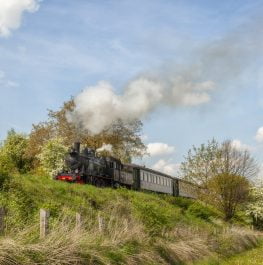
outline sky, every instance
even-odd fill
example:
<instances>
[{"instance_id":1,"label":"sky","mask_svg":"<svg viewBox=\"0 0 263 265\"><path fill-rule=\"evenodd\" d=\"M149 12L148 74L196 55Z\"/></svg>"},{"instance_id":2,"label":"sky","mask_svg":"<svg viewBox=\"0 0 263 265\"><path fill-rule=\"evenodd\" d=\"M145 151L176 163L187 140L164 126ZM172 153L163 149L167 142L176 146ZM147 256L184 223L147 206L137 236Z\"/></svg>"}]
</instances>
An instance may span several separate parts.
<instances>
[{"instance_id":1,"label":"sky","mask_svg":"<svg viewBox=\"0 0 263 265\"><path fill-rule=\"evenodd\" d=\"M263 165L263 63L263 0L225 0L219 1L197 0L70 0L0 0L0 139L4 139L8 130L12 128L19 132L29 133L33 124L47 119L47 109L55 110L73 96L80 105L76 114L82 120L90 114L90 106L96 106L96 115L112 114L111 118L124 113L126 118L135 116L143 121L143 139L151 156L137 162L174 175L192 144L198 146L213 138L219 141L230 139L237 148L249 150L259 163ZM106 93L112 112L101 112L101 105L105 100ZM117 104L119 108L113 108Z\"/></svg>"}]
</instances>

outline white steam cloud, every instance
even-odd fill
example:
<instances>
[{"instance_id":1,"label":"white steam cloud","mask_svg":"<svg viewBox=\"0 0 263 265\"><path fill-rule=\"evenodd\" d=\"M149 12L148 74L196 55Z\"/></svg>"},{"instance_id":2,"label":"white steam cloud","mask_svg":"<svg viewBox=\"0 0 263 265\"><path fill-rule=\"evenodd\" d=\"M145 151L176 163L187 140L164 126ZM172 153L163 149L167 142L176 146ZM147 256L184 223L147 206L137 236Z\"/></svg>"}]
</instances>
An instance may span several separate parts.
<instances>
[{"instance_id":1,"label":"white steam cloud","mask_svg":"<svg viewBox=\"0 0 263 265\"><path fill-rule=\"evenodd\" d=\"M6 37L10 35L11 31L20 27L23 12L27 11L28 12L35 12L37 11L39 6L38 4L38 0L0 0L0 36Z\"/></svg>"},{"instance_id":2,"label":"white steam cloud","mask_svg":"<svg viewBox=\"0 0 263 265\"><path fill-rule=\"evenodd\" d=\"M78 95L74 99L76 107L75 111L72 113L68 113L68 119L77 123L94 134L99 133L111 125L115 121L119 119L129 121L136 119L140 119L145 117L160 105L181 106L193 106L208 102L210 99L209 91L214 88L214 83L211 81L202 82L198 83L184 82L181 78L177 78L169 80L170 81L143 76L133 80L126 88L123 94L119 95L115 93L113 87L107 82L103 81L99 82L97 86L89 87L85 89Z\"/></svg>"},{"instance_id":3,"label":"white steam cloud","mask_svg":"<svg viewBox=\"0 0 263 265\"><path fill-rule=\"evenodd\" d=\"M238 80L239 75L245 71L251 63L256 62L262 53L263 41L263 35L262 18L258 19L253 18L253 22L248 25L244 25L225 37L207 44L192 52L191 61L182 65L171 65L171 67L166 66L154 72L142 74L133 80L126 86L121 94L116 93L110 83L103 81L99 82L96 86L86 87L80 94L75 97L75 102L76 108L74 112L67 115L69 120L95 134L99 133L103 130L108 128L113 122L119 119L126 121L145 118L153 111L161 106L179 107L182 106L195 106L209 102L211 99L211 94L215 88L224 87L228 81Z\"/></svg>"},{"instance_id":4,"label":"white steam cloud","mask_svg":"<svg viewBox=\"0 0 263 265\"><path fill-rule=\"evenodd\" d=\"M100 148L96 149L96 152L104 152L102 151L112 152L112 145L110 144L103 144Z\"/></svg>"}]
</instances>

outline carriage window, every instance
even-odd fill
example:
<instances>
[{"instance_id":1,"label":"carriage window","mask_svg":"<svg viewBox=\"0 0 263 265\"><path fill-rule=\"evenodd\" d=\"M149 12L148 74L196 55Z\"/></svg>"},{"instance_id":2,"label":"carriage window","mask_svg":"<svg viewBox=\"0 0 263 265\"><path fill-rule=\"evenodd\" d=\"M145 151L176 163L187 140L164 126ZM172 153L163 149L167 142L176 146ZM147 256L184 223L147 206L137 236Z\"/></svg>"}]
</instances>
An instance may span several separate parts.
<instances>
[{"instance_id":1,"label":"carriage window","mask_svg":"<svg viewBox=\"0 0 263 265\"><path fill-rule=\"evenodd\" d=\"M110 168L113 168L114 166L113 162L110 162Z\"/></svg>"}]
</instances>

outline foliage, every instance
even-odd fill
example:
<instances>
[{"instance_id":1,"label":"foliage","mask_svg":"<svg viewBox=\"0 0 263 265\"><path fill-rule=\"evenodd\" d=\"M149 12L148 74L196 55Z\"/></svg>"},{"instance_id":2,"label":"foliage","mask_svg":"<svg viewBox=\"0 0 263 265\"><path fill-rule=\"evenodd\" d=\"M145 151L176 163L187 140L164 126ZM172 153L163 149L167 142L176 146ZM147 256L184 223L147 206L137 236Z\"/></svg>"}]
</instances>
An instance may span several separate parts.
<instances>
[{"instance_id":1,"label":"foliage","mask_svg":"<svg viewBox=\"0 0 263 265\"><path fill-rule=\"evenodd\" d=\"M251 189L251 201L247 206L247 212L246 210L247 215L251 216L253 221L253 224L256 228L263 229L263 187L254 187L252 188Z\"/></svg>"},{"instance_id":2,"label":"foliage","mask_svg":"<svg viewBox=\"0 0 263 265\"><path fill-rule=\"evenodd\" d=\"M210 140L207 144L203 144L199 147L194 146L188 151L188 155L185 158L185 162L182 162L181 167L181 171L184 179L201 186L206 187L209 178L215 175L215 169L217 165L217 161L219 156L219 144L214 138L211 142Z\"/></svg>"},{"instance_id":3,"label":"foliage","mask_svg":"<svg viewBox=\"0 0 263 265\"><path fill-rule=\"evenodd\" d=\"M28 146L28 141L27 137L23 134L16 133L14 130L10 130L12 131L9 131L6 139L0 149L0 171L2 176L15 172L24 173L30 170L31 164L31 159L26 158L26 150Z\"/></svg>"},{"instance_id":4,"label":"foliage","mask_svg":"<svg viewBox=\"0 0 263 265\"><path fill-rule=\"evenodd\" d=\"M170 229L178 222L179 218L179 209L175 207L171 207L169 204L162 201L161 200L159 204L154 201L144 201L140 196L137 198L133 199L134 211L135 215L142 221L150 232L152 234L159 234L165 230Z\"/></svg>"},{"instance_id":5,"label":"foliage","mask_svg":"<svg viewBox=\"0 0 263 265\"><path fill-rule=\"evenodd\" d=\"M202 204L194 207L198 202L182 198L182 208L174 201L166 196L123 189L98 188L88 185L70 184L53 180L43 177L27 175L17 175L12 177L0 194L1 205L5 206L8 211L6 236L0 238L1 263L6 264L87 264L99 264L103 265L124 264L161 264L165 265L174 264L191 264L200 259L213 256L217 253L222 256L239 252L255 245L257 240L254 232L241 229L228 228L226 223L221 221L216 225L212 222L204 221L203 217L194 216L193 212L199 211L185 212L183 208L202 209L206 214L207 206ZM46 238L39 240L39 208L47 208L51 210L50 227L50 233ZM75 228L75 212L80 212L82 217L82 224L81 231ZM103 218L103 231L99 231L98 220L98 212ZM207 218L208 221L212 216Z\"/></svg>"},{"instance_id":6,"label":"foliage","mask_svg":"<svg viewBox=\"0 0 263 265\"><path fill-rule=\"evenodd\" d=\"M207 198L210 202L217 206L218 208L224 212L226 220L230 220L234 215L239 205L247 201L249 193L249 183L246 178L242 176L224 173L224 174L217 175L210 179L208 183L208 190L209 190Z\"/></svg>"},{"instance_id":7,"label":"foliage","mask_svg":"<svg viewBox=\"0 0 263 265\"><path fill-rule=\"evenodd\" d=\"M196 202L189 206L189 207L186 212L188 214L195 216L195 217L203 219L207 221L210 221L211 218L217 218L221 217L219 212L211 206L209 205L205 205L200 202Z\"/></svg>"},{"instance_id":8,"label":"foliage","mask_svg":"<svg viewBox=\"0 0 263 265\"><path fill-rule=\"evenodd\" d=\"M46 172L51 176L55 175L57 173L63 169L64 163L64 159L68 149L63 143L63 139L59 137L50 140L45 143L41 149L41 151L38 157L40 161L41 165Z\"/></svg>"},{"instance_id":9,"label":"foliage","mask_svg":"<svg viewBox=\"0 0 263 265\"><path fill-rule=\"evenodd\" d=\"M95 149L97 149L103 146L103 144L110 144L112 147L112 152L106 155L112 155L124 162L131 162L132 157L141 157L145 152L146 148L144 144L142 143L140 135L142 128L142 121L136 120L124 123L122 120L117 121L108 128L99 134L95 135L91 135L88 131L79 126L78 127L67 119L67 114L75 109L74 101L72 100L65 102L60 110L56 111L49 110L48 117L49 117L47 121L34 125L29 138L29 146L27 152L27 154L30 158L37 158L44 143L53 138L59 137L63 138L63 143L66 147L72 145L74 141L79 141L83 144ZM35 167L38 164L36 159L35 160Z\"/></svg>"},{"instance_id":10,"label":"foliage","mask_svg":"<svg viewBox=\"0 0 263 265\"><path fill-rule=\"evenodd\" d=\"M258 172L258 167L255 161L251 156L247 150L238 149L233 145L231 141L227 140L220 144L213 139L212 141L208 141L207 145L203 144L198 148L193 145L193 149L190 149L187 156L181 166L182 177L187 180L191 182L199 185L206 189L208 183L211 178L218 176L222 174L243 176L249 179L254 177Z\"/></svg>"}]
</instances>

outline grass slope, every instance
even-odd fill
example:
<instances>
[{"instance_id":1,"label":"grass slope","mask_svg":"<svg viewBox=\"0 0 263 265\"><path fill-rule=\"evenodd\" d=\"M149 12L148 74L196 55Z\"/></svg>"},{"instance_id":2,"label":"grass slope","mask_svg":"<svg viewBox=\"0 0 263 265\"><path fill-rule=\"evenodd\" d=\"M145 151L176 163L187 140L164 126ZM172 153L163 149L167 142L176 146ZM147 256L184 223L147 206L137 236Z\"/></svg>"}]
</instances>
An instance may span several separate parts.
<instances>
[{"instance_id":1,"label":"grass slope","mask_svg":"<svg viewBox=\"0 0 263 265\"><path fill-rule=\"evenodd\" d=\"M261 246L257 248L246 252L232 258L226 261L221 263L223 265L262 265L263 263L263 245L261 245Z\"/></svg>"},{"instance_id":2,"label":"grass slope","mask_svg":"<svg viewBox=\"0 0 263 265\"><path fill-rule=\"evenodd\" d=\"M190 264L203 258L232 255L257 245L258 241L257 235L252 231L227 225L223 222L221 214L211 207L196 201L169 196L133 191L125 189L98 188L88 185L69 184L55 181L39 176L23 175L13 177L4 187L0 195L0 202L7 210L5 235L0 239L0 264L119 264ZM39 208L46 208L50 210L50 234L43 240L39 240L38 231ZM75 212L82 213L82 227L75 227ZM98 222L98 215L103 218L103 229L100 229Z\"/></svg>"}]
</instances>

